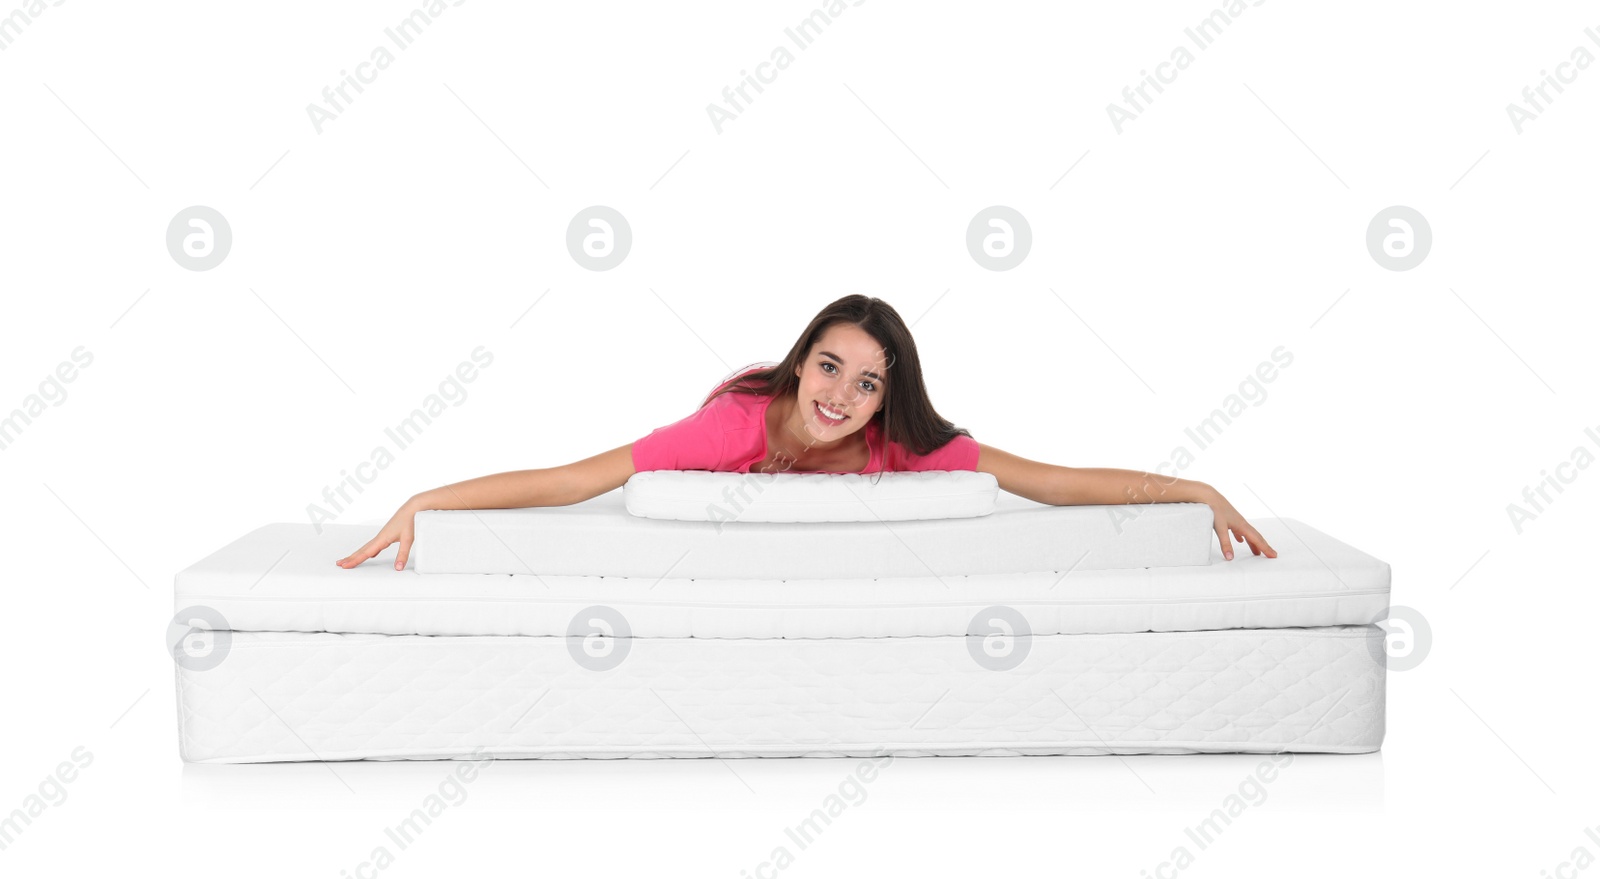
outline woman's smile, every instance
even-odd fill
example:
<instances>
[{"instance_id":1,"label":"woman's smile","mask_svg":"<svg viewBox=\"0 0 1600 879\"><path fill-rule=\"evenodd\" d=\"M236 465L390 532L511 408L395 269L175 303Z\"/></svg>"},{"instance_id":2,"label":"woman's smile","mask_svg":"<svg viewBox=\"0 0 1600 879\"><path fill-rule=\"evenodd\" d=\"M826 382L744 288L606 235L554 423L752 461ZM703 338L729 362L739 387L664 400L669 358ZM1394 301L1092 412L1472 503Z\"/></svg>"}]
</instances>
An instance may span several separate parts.
<instances>
[{"instance_id":1,"label":"woman's smile","mask_svg":"<svg viewBox=\"0 0 1600 879\"><path fill-rule=\"evenodd\" d=\"M817 420L825 426L830 427L838 426L844 423L849 417L844 414L842 410L830 410L824 407L820 403L813 401L814 410ZM839 416L836 418L830 416L830 412Z\"/></svg>"}]
</instances>

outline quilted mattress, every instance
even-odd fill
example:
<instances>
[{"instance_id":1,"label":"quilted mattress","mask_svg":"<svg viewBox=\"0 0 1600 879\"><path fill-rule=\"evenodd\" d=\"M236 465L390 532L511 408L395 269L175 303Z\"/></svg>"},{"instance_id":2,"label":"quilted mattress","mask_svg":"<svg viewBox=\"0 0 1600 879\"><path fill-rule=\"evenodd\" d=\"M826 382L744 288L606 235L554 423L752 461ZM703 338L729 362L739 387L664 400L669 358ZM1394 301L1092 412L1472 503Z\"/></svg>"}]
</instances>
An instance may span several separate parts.
<instances>
[{"instance_id":1,"label":"quilted mattress","mask_svg":"<svg viewBox=\"0 0 1600 879\"><path fill-rule=\"evenodd\" d=\"M569 530L565 545L521 543L523 572L429 573L393 570L394 548L353 571L332 564L371 536L365 526L269 525L251 532L176 576L177 631L208 645L199 661L176 649L181 756L195 762L460 758L478 751L500 757L672 757L1160 753L1304 751L1354 754L1379 748L1384 724L1383 618L1390 586L1389 565L1294 519L1256 521L1280 557L1222 559L1209 525L1178 505L1150 506L1144 540L1164 529L1181 548L1163 564L1101 568L1075 563L1135 532L1076 527L1054 507L1014 505L1003 492L993 514L964 520L850 523L854 541L889 546L903 527L945 525L946 539L1013 511L1011 539L991 531L954 571L892 569L890 576L805 577L685 575L672 559L644 554L649 566L612 565L627 575L564 574L568 561L628 555L615 535L710 523L634 519L612 498L590 507L545 508L543 522L603 522L587 545ZM809 544L832 525L739 523L714 539L761 539L745 529L779 528L791 543ZM417 556L483 553L451 546L450 529L423 535L420 515ZM1115 511L1083 507L1069 510L1086 523ZM484 534L505 536L497 524L478 523Z\"/></svg>"},{"instance_id":2,"label":"quilted mattress","mask_svg":"<svg viewBox=\"0 0 1600 879\"><path fill-rule=\"evenodd\" d=\"M564 638L395 636L322 633L235 633L224 661L207 671L178 670L181 753L186 761L214 763L317 760L466 758L475 752L503 758L547 758L1034 755L1238 752L1368 752L1378 748L1384 733L1384 666L1373 657L1383 632L1374 626L1030 637L1022 663L1008 672L976 663L964 637L818 640L634 638L620 664L602 672L575 663Z\"/></svg>"}]
</instances>

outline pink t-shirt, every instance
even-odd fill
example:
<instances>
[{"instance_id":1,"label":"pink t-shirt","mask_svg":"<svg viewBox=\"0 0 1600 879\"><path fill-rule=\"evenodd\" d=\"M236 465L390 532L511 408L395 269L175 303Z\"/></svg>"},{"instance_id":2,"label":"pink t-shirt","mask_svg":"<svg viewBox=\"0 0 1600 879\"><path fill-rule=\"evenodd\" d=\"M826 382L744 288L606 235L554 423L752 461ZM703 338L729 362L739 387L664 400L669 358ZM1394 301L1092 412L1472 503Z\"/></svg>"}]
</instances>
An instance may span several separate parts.
<instances>
[{"instance_id":1,"label":"pink t-shirt","mask_svg":"<svg viewBox=\"0 0 1600 879\"><path fill-rule=\"evenodd\" d=\"M744 473L767 456L766 413L773 397L729 391L715 398L685 418L655 430L632 444L632 459L636 471L663 470L700 470ZM863 428L870 452L868 465L860 473L884 471L975 470L980 453L977 441L962 434L927 455L918 456L896 442L885 440L877 418Z\"/></svg>"}]
</instances>

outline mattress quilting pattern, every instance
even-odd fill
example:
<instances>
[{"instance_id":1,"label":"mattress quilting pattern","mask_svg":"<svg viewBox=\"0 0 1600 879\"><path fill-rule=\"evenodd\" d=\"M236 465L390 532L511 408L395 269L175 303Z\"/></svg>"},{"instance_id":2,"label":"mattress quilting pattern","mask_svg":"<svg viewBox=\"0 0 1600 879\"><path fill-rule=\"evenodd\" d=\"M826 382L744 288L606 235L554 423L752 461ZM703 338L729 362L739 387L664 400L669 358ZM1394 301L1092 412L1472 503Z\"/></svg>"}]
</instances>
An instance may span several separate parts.
<instances>
[{"instance_id":1,"label":"mattress quilting pattern","mask_svg":"<svg viewBox=\"0 0 1600 879\"><path fill-rule=\"evenodd\" d=\"M621 663L600 672L574 662L566 637L439 637L320 633L233 633L225 661L205 671L178 668L181 751L192 762L463 758L480 748L492 757L557 758L1164 753L1296 751L1354 753L1376 750L1384 737L1382 631L1372 625L1343 627L1128 634L1033 636L1020 666L1001 672L975 662L966 637L820 640L633 638Z\"/></svg>"}]
</instances>

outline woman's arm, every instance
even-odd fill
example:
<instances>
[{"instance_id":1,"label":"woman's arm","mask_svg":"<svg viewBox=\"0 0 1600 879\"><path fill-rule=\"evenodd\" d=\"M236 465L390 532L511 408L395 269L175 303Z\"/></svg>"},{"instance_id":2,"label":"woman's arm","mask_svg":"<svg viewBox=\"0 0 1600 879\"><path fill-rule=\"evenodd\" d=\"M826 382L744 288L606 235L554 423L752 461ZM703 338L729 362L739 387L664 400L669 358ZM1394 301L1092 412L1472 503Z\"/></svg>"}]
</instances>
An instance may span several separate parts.
<instances>
[{"instance_id":1,"label":"woman's arm","mask_svg":"<svg viewBox=\"0 0 1600 879\"><path fill-rule=\"evenodd\" d=\"M1214 511L1214 528L1226 560L1234 557L1229 536L1231 530L1234 540L1247 543L1253 554L1275 558L1277 553L1219 492L1205 483L1141 471L1107 468L1069 468L1029 460L980 443L977 471L993 474L1003 490L1041 503L1061 505L1194 502L1207 504Z\"/></svg>"},{"instance_id":2,"label":"woman's arm","mask_svg":"<svg viewBox=\"0 0 1600 879\"><path fill-rule=\"evenodd\" d=\"M396 542L400 544L395 566L398 571L405 567L414 537L414 517L417 512L428 510L499 509L542 506L563 506L579 502L622 486L634 473L630 444L577 462L552 468L515 471L476 478L422 492L407 501L371 541L335 564L347 569L357 566Z\"/></svg>"}]
</instances>

